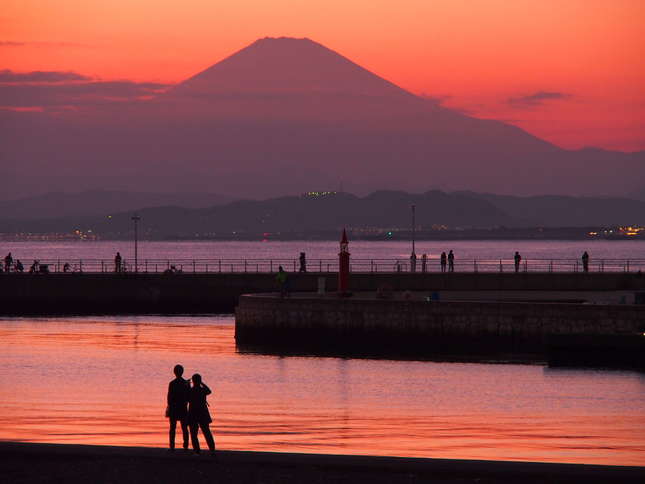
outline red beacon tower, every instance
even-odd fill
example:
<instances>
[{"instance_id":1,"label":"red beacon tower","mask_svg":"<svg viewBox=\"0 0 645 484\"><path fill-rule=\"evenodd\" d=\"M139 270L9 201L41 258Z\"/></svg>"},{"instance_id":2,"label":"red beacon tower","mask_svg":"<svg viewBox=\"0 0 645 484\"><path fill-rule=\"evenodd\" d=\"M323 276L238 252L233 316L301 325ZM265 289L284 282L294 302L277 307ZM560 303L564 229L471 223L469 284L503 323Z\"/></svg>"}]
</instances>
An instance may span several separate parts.
<instances>
[{"instance_id":1,"label":"red beacon tower","mask_svg":"<svg viewBox=\"0 0 645 484\"><path fill-rule=\"evenodd\" d=\"M348 250L348 241L345 228L343 230L340 242L339 262L338 285L338 292L339 296L345 296L349 295L349 283L350 261L350 254Z\"/></svg>"}]
</instances>

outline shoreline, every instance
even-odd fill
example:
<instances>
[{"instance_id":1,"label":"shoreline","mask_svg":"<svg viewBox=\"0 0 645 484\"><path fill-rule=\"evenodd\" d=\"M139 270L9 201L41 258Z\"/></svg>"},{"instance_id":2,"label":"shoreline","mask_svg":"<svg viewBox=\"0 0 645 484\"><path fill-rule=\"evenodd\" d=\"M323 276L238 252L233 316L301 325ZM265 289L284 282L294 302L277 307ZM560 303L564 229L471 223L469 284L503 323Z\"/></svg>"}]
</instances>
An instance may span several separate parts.
<instances>
[{"instance_id":1,"label":"shoreline","mask_svg":"<svg viewBox=\"0 0 645 484\"><path fill-rule=\"evenodd\" d=\"M161 448L29 443L0 441L0 473L6 482L19 483L46 482L117 482L125 484L137 482L183 482L254 483L301 482L309 484L320 482L374 483L423 482L448 483L476 482L481 484L521 481L525 484L549 482L568 483L584 481L590 483L620 482L627 483L645 482L645 467L508 461L461 460L396 457L239 451L218 451L216 458L204 452L199 456L179 450L173 453Z\"/></svg>"}]
</instances>

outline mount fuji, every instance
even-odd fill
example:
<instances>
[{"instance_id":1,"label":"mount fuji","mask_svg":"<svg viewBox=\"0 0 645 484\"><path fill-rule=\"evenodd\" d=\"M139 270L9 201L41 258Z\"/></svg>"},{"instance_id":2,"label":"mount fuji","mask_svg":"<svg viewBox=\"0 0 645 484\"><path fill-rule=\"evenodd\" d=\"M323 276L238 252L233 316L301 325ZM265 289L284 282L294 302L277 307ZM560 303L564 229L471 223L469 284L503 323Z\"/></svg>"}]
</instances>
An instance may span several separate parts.
<instances>
[{"instance_id":1,"label":"mount fuji","mask_svg":"<svg viewBox=\"0 0 645 484\"><path fill-rule=\"evenodd\" d=\"M474 118L415 95L374 74L324 46L308 39L263 38L151 99L128 103L105 103L62 112L3 112L2 158L5 186L24 195L57 190L78 191L91 189L218 192L232 196L256 198L309 191L345 189L359 194L383 188L421 192L431 187L447 190L463 190L520 195L550 194L587 195L617 195L642 190L645 183L645 152L625 153L595 149L565 150L538 138L517 127L497 121Z\"/></svg>"}]
</instances>

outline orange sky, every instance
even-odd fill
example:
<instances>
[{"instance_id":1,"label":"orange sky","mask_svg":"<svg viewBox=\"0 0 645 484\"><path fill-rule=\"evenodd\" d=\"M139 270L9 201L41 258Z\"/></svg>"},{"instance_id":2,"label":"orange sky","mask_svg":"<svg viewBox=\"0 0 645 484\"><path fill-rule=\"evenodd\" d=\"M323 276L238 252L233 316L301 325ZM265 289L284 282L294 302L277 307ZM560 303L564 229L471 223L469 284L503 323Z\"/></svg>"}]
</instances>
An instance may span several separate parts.
<instances>
[{"instance_id":1,"label":"orange sky","mask_svg":"<svg viewBox=\"0 0 645 484\"><path fill-rule=\"evenodd\" d=\"M641 58L645 49L645 0L404 0L238 0L231 2L196 0L3 0L0 12L0 69L19 71L46 70L70 70L104 79L127 79L169 82L178 82L263 36L310 37L410 91L435 97L445 97L444 104L478 116L506 120L566 148L595 146L632 151L645 149L645 64ZM544 92L558 95L532 102L525 97Z\"/></svg>"}]
</instances>

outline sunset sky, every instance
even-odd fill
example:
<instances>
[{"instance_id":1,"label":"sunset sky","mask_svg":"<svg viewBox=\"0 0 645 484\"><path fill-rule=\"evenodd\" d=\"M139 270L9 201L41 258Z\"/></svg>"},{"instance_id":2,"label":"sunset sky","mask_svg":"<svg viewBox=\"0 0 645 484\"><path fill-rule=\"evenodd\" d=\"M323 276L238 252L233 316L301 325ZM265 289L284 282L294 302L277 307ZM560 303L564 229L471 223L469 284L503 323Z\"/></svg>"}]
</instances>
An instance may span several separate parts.
<instances>
[{"instance_id":1,"label":"sunset sky","mask_svg":"<svg viewBox=\"0 0 645 484\"><path fill-rule=\"evenodd\" d=\"M414 93L442 99L444 106L459 109L474 116L501 119L566 148L592 146L628 151L645 150L645 28L645 0L388 0L239 0L232 2L208 0L3 0L0 12L0 69L16 72L47 71L71 71L97 79L168 83L177 83L264 36L307 37L329 47L375 73Z\"/></svg>"}]
</instances>

